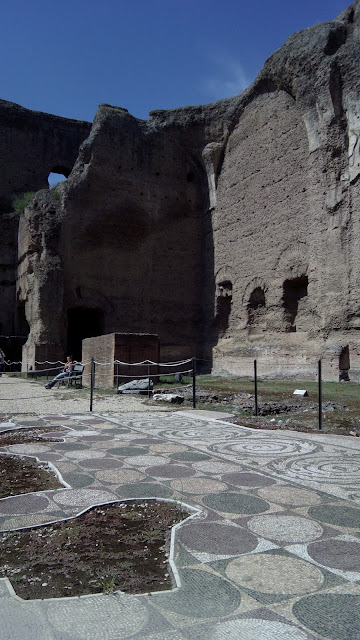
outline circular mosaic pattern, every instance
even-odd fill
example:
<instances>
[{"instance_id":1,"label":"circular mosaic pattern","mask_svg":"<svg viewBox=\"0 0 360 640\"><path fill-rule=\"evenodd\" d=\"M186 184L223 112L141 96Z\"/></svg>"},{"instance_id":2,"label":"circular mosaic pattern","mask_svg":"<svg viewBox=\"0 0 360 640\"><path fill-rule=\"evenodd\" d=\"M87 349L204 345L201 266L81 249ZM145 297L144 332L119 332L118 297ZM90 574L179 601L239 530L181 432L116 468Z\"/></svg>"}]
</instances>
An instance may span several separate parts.
<instances>
[{"instance_id":1,"label":"circular mosaic pattern","mask_svg":"<svg viewBox=\"0 0 360 640\"><path fill-rule=\"evenodd\" d=\"M64 505L85 506L89 506L111 501L115 497L110 493L105 491L88 489L69 489L67 490L62 490L53 495L53 500L58 504Z\"/></svg>"},{"instance_id":2,"label":"circular mosaic pattern","mask_svg":"<svg viewBox=\"0 0 360 640\"><path fill-rule=\"evenodd\" d=\"M143 447L125 446L123 447L119 447L109 450L109 453L120 455L125 457L138 456L144 455L148 454L148 448Z\"/></svg>"},{"instance_id":3,"label":"circular mosaic pattern","mask_svg":"<svg viewBox=\"0 0 360 640\"><path fill-rule=\"evenodd\" d=\"M152 497L159 498L167 498L171 497L173 493L171 489L163 485L155 483L141 483L137 484L130 484L122 485L118 487L117 491L121 497L128 498L148 498Z\"/></svg>"},{"instance_id":4,"label":"circular mosaic pattern","mask_svg":"<svg viewBox=\"0 0 360 640\"><path fill-rule=\"evenodd\" d=\"M81 467L92 470L113 469L122 467L122 463L120 461L110 458L103 457L103 458L92 459L88 459L81 461Z\"/></svg>"},{"instance_id":5,"label":"circular mosaic pattern","mask_svg":"<svg viewBox=\"0 0 360 640\"><path fill-rule=\"evenodd\" d=\"M227 526L216 523L192 523L179 529L178 536L179 540L187 546L192 551L198 551L218 555L236 555L253 551L258 546L258 541L256 537L246 530L231 526Z\"/></svg>"},{"instance_id":6,"label":"circular mosaic pattern","mask_svg":"<svg viewBox=\"0 0 360 640\"><path fill-rule=\"evenodd\" d=\"M34 454L42 452L48 452L49 447L43 444L33 443L35 444L24 444L10 445L8 448L10 453L29 454L34 453Z\"/></svg>"},{"instance_id":7,"label":"circular mosaic pattern","mask_svg":"<svg viewBox=\"0 0 360 640\"><path fill-rule=\"evenodd\" d=\"M332 568L347 571L360 572L360 543L355 541L333 540L324 541L310 544L307 549L308 555L314 560L320 564Z\"/></svg>"},{"instance_id":8,"label":"circular mosaic pattern","mask_svg":"<svg viewBox=\"0 0 360 640\"><path fill-rule=\"evenodd\" d=\"M343 527L356 528L360 528L360 509L356 509L352 507L327 505L321 505L321 506L310 508L308 513L312 517L325 523Z\"/></svg>"},{"instance_id":9,"label":"circular mosaic pattern","mask_svg":"<svg viewBox=\"0 0 360 640\"><path fill-rule=\"evenodd\" d=\"M47 607L47 618L60 635L79 640L89 640L89 630L91 630L91 638L106 638L106 640L119 640L126 639L139 632L147 626L149 615L146 604L142 602L140 598L127 598L120 596L116 598L105 598L100 596L89 598L63 599L56 602L48 602Z\"/></svg>"},{"instance_id":10,"label":"circular mosaic pattern","mask_svg":"<svg viewBox=\"0 0 360 640\"><path fill-rule=\"evenodd\" d=\"M318 568L307 562L301 559L266 553L267 554L255 554L241 558L236 558L227 565L226 571L226 575L237 584L245 587L253 591L258 591L262 593L273 594L292 595L305 593L309 593L320 588L322 586L324 578L322 573Z\"/></svg>"},{"instance_id":11,"label":"circular mosaic pattern","mask_svg":"<svg viewBox=\"0 0 360 640\"><path fill-rule=\"evenodd\" d=\"M120 434L126 433L130 433L130 430L125 428L115 427L116 426L104 429L103 430L104 433L108 433L112 435L122 433Z\"/></svg>"},{"instance_id":12,"label":"circular mosaic pattern","mask_svg":"<svg viewBox=\"0 0 360 640\"><path fill-rule=\"evenodd\" d=\"M130 458L125 458L124 462L133 466L159 466L168 464L168 459L163 457L157 456L145 455L143 456L134 456Z\"/></svg>"},{"instance_id":13,"label":"circular mosaic pattern","mask_svg":"<svg viewBox=\"0 0 360 640\"><path fill-rule=\"evenodd\" d=\"M360 596L341 594L318 594L320 595L309 596L298 601L293 606L293 612L298 620L312 631L332 640L338 640L342 639L351 640L359 640L360 616Z\"/></svg>"},{"instance_id":14,"label":"circular mosaic pattern","mask_svg":"<svg viewBox=\"0 0 360 640\"><path fill-rule=\"evenodd\" d=\"M183 446L170 443L165 444L151 445L150 448L151 451L157 453L171 453L182 452L186 451L186 447ZM174 456L169 456L172 457Z\"/></svg>"},{"instance_id":15,"label":"circular mosaic pattern","mask_svg":"<svg viewBox=\"0 0 360 640\"><path fill-rule=\"evenodd\" d=\"M251 487L261 487L273 485L277 481L273 479L263 475L257 473L247 472L236 472L234 473L228 473L224 475L222 479L227 482L234 485L238 486Z\"/></svg>"},{"instance_id":16,"label":"circular mosaic pattern","mask_svg":"<svg viewBox=\"0 0 360 640\"><path fill-rule=\"evenodd\" d=\"M208 495L203 498L204 504L212 509L222 512L238 514L250 514L261 513L269 509L269 504L263 500L252 495L235 493L228 492L219 494Z\"/></svg>"},{"instance_id":17,"label":"circular mosaic pattern","mask_svg":"<svg viewBox=\"0 0 360 640\"><path fill-rule=\"evenodd\" d=\"M171 483L172 488L177 491L183 493L183 492L193 494L205 494L209 493L222 492L227 489L227 485L219 481L202 477L197 477L195 478L187 478L180 480L173 480Z\"/></svg>"},{"instance_id":18,"label":"circular mosaic pattern","mask_svg":"<svg viewBox=\"0 0 360 640\"><path fill-rule=\"evenodd\" d=\"M80 473L68 473L70 474L66 474L66 480L69 485L73 488L78 488L87 486L91 485L94 481L94 477Z\"/></svg>"},{"instance_id":19,"label":"circular mosaic pattern","mask_svg":"<svg viewBox=\"0 0 360 640\"><path fill-rule=\"evenodd\" d=\"M189 440L198 440L203 443L209 431L209 423L204 423L202 427L194 427L191 424L189 429L168 431L164 432L164 436ZM247 435L239 429L239 431L228 431L223 428L218 428L211 426L211 439L221 438L222 441L230 439L238 439ZM197 419L196 422L202 424ZM213 447L210 444L210 449Z\"/></svg>"},{"instance_id":20,"label":"circular mosaic pattern","mask_svg":"<svg viewBox=\"0 0 360 640\"><path fill-rule=\"evenodd\" d=\"M137 438L132 442L140 445L144 444L148 445L163 444L167 444L163 442L165 441L155 438L151 437L148 437L144 438Z\"/></svg>"},{"instance_id":21,"label":"circular mosaic pattern","mask_svg":"<svg viewBox=\"0 0 360 640\"><path fill-rule=\"evenodd\" d=\"M265 499L270 500L276 503L298 506L316 505L321 502L321 498L316 493L309 490L290 486L284 486L278 485L270 488L263 488L258 491L258 495Z\"/></svg>"},{"instance_id":22,"label":"circular mosaic pattern","mask_svg":"<svg viewBox=\"0 0 360 640\"><path fill-rule=\"evenodd\" d=\"M191 462L195 462L200 461L207 460L211 457L210 456L200 453L188 451L182 451L184 452L175 453L169 456L171 458L178 461Z\"/></svg>"},{"instance_id":23,"label":"circular mosaic pattern","mask_svg":"<svg viewBox=\"0 0 360 640\"><path fill-rule=\"evenodd\" d=\"M269 515L257 516L251 519L248 523L249 529L258 535L279 542L296 543L313 541L321 536L323 532L322 527L317 522L301 517L286 515Z\"/></svg>"},{"instance_id":24,"label":"circular mosaic pattern","mask_svg":"<svg viewBox=\"0 0 360 640\"><path fill-rule=\"evenodd\" d=\"M190 569L185 569L181 571L181 579L183 588L172 594L156 594L156 601L157 605L174 612L182 615L191 616L197 619L202 618L216 619L223 616L229 615L240 606L241 593L228 582L209 572Z\"/></svg>"},{"instance_id":25,"label":"circular mosaic pattern","mask_svg":"<svg viewBox=\"0 0 360 640\"><path fill-rule=\"evenodd\" d=\"M166 478L179 478L193 476L196 472L191 468L178 465L174 464L166 464L162 466L155 466L146 468L146 473L150 476Z\"/></svg>"},{"instance_id":26,"label":"circular mosaic pattern","mask_svg":"<svg viewBox=\"0 0 360 640\"><path fill-rule=\"evenodd\" d=\"M113 448L107 450L108 453L110 453L115 456L134 456L139 455L139 456L144 454L149 453L149 449L142 447L111 447Z\"/></svg>"},{"instance_id":27,"label":"circular mosaic pattern","mask_svg":"<svg viewBox=\"0 0 360 640\"><path fill-rule=\"evenodd\" d=\"M67 451L75 451L88 450L89 446L87 445L75 442L66 442L64 443L56 443L56 450Z\"/></svg>"},{"instance_id":28,"label":"circular mosaic pattern","mask_svg":"<svg viewBox=\"0 0 360 640\"><path fill-rule=\"evenodd\" d=\"M79 460L93 459L105 457L106 453L102 451L96 450L90 450L86 449L85 451L70 451L67 455L67 457L72 459Z\"/></svg>"},{"instance_id":29,"label":"circular mosaic pattern","mask_svg":"<svg viewBox=\"0 0 360 640\"><path fill-rule=\"evenodd\" d=\"M231 620L217 625L214 630L209 630L208 637L209 640L224 640L225 637L228 640L263 640L267 639L286 640L308 640L308 634L295 627L288 624L276 621L263 620L259 619L240 619L236 620Z\"/></svg>"},{"instance_id":30,"label":"circular mosaic pattern","mask_svg":"<svg viewBox=\"0 0 360 640\"><path fill-rule=\"evenodd\" d=\"M322 455L314 454L311 456L300 456L287 461L273 461L267 468L280 472L290 479L295 477L302 480L308 481L310 480L319 483L323 483L339 485L348 485L351 477L351 481L354 485L360 482L360 455L347 455L343 450L340 455L320 454Z\"/></svg>"},{"instance_id":31,"label":"circular mosaic pattern","mask_svg":"<svg viewBox=\"0 0 360 640\"><path fill-rule=\"evenodd\" d=\"M257 434L256 436L250 436L245 439L231 443L221 443L213 445L212 450L224 453L238 454L245 455L243 454L267 457L271 457L288 456L294 454L306 454L311 453L318 449L319 445L306 441L295 440L283 438L277 438L272 435L270 436Z\"/></svg>"},{"instance_id":32,"label":"circular mosaic pattern","mask_svg":"<svg viewBox=\"0 0 360 640\"><path fill-rule=\"evenodd\" d=\"M198 462L193 465L195 469L203 473L218 474L216 475L223 474L234 471L238 471L238 466L231 463L213 460L206 462L207 461Z\"/></svg>"},{"instance_id":33,"label":"circular mosaic pattern","mask_svg":"<svg viewBox=\"0 0 360 640\"><path fill-rule=\"evenodd\" d=\"M98 434L94 435L88 435L84 436L82 433L82 441L90 442L107 441L112 440L112 436L108 435L102 435Z\"/></svg>"},{"instance_id":34,"label":"circular mosaic pattern","mask_svg":"<svg viewBox=\"0 0 360 640\"><path fill-rule=\"evenodd\" d=\"M141 473L135 470L127 469L121 468L123 469L118 469L97 471L95 475L98 480L114 484L120 484L138 481L146 477Z\"/></svg>"},{"instance_id":35,"label":"circular mosaic pattern","mask_svg":"<svg viewBox=\"0 0 360 640\"><path fill-rule=\"evenodd\" d=\"M63 512L57 513L52 512L50 513L37 514L25 515L19 515L15 517L3 520L1 530L3 531L10 530L14 530L34 526L34 525L47 523L54 520L63 518Z\"/></svg>"},{"instance_id":36,"label":"circular mosaic pattern","mask_svg":"<svg viewBox=\"0 0 360 640\"><path fill-rule=\"evenodd\" d=\"M46 509L49 504L48 498L42 495L30 494L25 494L0 500L0 514L22 514L36 512Z\"/></svg>"}]
</instances>

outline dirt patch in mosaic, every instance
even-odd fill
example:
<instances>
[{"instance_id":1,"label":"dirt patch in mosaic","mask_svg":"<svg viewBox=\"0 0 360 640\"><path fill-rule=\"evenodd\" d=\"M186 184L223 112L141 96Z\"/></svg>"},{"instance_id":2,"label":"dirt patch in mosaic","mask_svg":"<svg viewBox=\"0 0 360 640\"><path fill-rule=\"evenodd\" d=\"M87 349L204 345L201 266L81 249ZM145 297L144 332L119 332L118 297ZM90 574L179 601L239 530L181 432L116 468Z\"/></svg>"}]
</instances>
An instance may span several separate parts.
<instances>
[{"instance_id":1,"label":"dirt patch in mosaic","mask_svg":"<svg viewBox=\"0 0 360 640\"><path fill-rule=\"evenodd\" d=\"M177 504L157 501L132 501L94 507L78 517L48 525L43 525L30 529L0 533L0 577L8 577L17 595L26 600L83 595L93 593L109 594L117 590L132 594L171 589L173 581L168 561L171 528L189 516Z\"/></svg>"},{"instance_id":2,"label":"dirt patch in mosaic","mask_svg":"<svg viewBox=\"0 0 360 640\"><path fill-rule=\"evenodd\" d=\"M0 454L0 498L7 497L32 492L61 488L63 487L54 471L49 466L44 463L39 463L33 458L25 458L18 456Z\"/></svg>"},{"instance_id":3,"label":"dirt patch in mosaic","mask_svg":"<svg viewBox=\"0 0 360 640\"><path fill-rule=\"evenodd\" d=\"M62 427L37 427L35 428L10 430L0 433L0 447L4 447L10 445L44 441L49 442L58 442L63 440L63 437L59 437L66 434ZM59 434L55 436L46 435L54 433Z\"/></svg>"}]
</instances>

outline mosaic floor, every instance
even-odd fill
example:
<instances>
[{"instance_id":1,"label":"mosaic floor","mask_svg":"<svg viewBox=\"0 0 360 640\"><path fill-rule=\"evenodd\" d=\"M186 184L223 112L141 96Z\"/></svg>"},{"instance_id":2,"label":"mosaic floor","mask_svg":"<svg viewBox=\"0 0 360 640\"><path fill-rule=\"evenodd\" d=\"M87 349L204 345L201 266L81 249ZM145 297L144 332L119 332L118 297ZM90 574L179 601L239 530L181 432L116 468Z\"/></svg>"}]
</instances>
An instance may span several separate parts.
<instances>
[{"instance_id":1,"label":"mosaic floor","mask_svg":"<svg viewBox=\"0 0 360 640\"><path fill-rule=\"evenodd\" d=\"M11 593L6 580L0 580L0 611L6 634L3 640L101 640L132 638L139 640L221 640L309 640L313 639L360 640L360 443L357 439L313 434L256 431L180 412L168 413L139 414L50 416L16 423L20 427L42 424L67 427L63 442L14 445L0 451L34 456L43 461L52 461L70 488L0 499L0 529L7 530L73 516L91 505L125 498L146 497L171 498L199 508L200 514L179 529L175 538L174 559L182 586L172 591L143 596L114 595L24 602Z\"/></svg>"}]
</instances>

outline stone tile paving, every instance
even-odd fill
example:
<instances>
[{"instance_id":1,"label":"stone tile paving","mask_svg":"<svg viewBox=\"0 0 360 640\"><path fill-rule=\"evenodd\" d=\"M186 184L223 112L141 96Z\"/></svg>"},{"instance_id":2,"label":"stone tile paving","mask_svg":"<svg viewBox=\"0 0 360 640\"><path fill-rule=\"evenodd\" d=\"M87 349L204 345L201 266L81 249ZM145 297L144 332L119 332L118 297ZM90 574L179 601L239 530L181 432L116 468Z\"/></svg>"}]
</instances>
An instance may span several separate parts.
<instances>
[{"instance_id":1,"label":"stone tile paving","mask_svg":"<svg viewBox=\"0 0 360 640\"><path fill-rule=\"evenodd\" d=\"M36 423L69 428L63 442L36 443L8 446L0 450L52 461L71 488L22 495L0 500L0 529L7 530L51 521L75 515L90 505L127 498L152 497L175 499L199 508L200 514L177 530L174 559L182 585L168 592L131 596L122 593L55 600L23 601L13 594L7 580L0 580L0 609L5 632L4 639L84 640L133 638L139 640L221 639L264 640L360 640L360 443L355 439L322 435L256 431L195 415L175 413L45 416Z\"/></svg>"}]
</instances>

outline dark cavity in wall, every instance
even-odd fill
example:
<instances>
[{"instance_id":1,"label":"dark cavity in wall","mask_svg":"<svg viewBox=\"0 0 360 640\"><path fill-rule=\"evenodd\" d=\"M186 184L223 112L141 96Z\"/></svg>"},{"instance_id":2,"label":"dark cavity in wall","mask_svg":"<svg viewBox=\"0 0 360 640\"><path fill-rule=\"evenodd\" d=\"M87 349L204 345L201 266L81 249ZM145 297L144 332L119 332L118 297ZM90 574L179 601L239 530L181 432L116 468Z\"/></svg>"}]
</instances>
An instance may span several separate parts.
<instances>
[{"instance_id":1,"label":"dark cavity in wall","mask_svg":"<svg viewBox=\"0 0 360 640\"><path fill-rule=\"evenodd\" d=\"M285 314L285 320L287 324L287 332L296 332L296 327L295 322L298 310L299 301L307 295L308 281L308 277L304 275L296 278L285 280L283 286L283 306Z\"/></svg>"},{"instance_id":2,"label":"dark cavity in wall","mask_svg":"<svg viewBox=\"0 0 360 640\"><path fill-rule=\"evenodd\" d=\"M216 324L218 331L219 337L223 336L227 329L229 325L229 320L231 311L232 301L232 283L229 281L224 281L219 283L217 287L216 310Z\"/></svg>"},{"instance_id":3,"label":"dark cavity in wall","mask_svg":"<svg viewBox=\"0 0 360 640\"><path fill-rule=\"evenodd\" d=\"M250 296L249 302L247 306L248 316L248 324L253 326L259 324L265 311L266 302L264 290L260 287L256 287L253 291Z\"/></svg>"},{"instance_id":4,"label":"dark cavity in wall","mask_svg":"<svg viewBox=\"0 0 360 640\"><path fill-rule=\"evenodd\" d=\"M345 381L349 381L350 360L349 345L347 345L342 348L339 359L339 381L343 380Z\"/></svg>"},{"instance_id":5,"label":"dark cavity in wall","mask_svg":"<svg viewBox=\"0 0 360 640\"><path fill-rule=\"evenodd\" d=\"M76 308L68 309L67 316L67 355L72 355L73 358L80 361L82 357L82 341L83 339L102 335L104 331L104 315L102 310L98 309L91 309L82 307L80 308Z\"/></svg>"}]
</instances>

